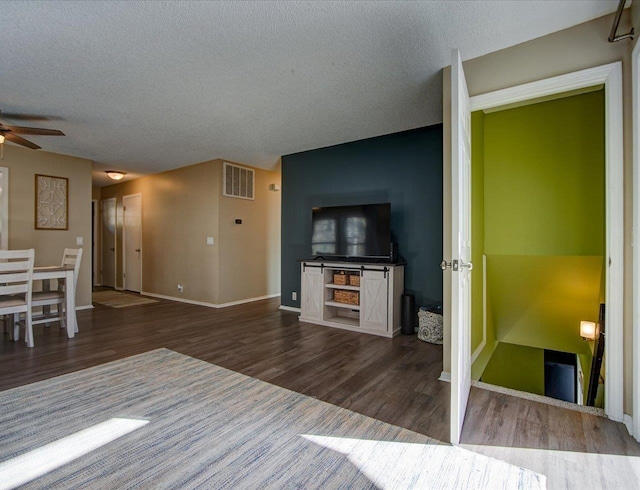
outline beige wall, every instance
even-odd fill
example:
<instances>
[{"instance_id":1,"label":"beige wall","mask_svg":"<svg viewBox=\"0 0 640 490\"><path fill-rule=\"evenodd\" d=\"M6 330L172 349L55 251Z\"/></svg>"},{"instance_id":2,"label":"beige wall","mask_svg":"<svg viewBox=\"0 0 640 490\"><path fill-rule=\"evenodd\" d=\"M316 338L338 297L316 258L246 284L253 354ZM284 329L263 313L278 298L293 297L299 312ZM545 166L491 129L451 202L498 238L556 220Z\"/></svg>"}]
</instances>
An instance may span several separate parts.
<instances>
[{"instance_id":1,"label":"beige wall","mask_svg":"<svg viewBox=\"0 0 640 490\"><path fill-rule=\"evenodd\" d=\"M270 184L281 184L281 176L280 172L255 169L255 200L247 200L222 196L220 190L219 237L219 251L220 255L219 272L220 283L218 300L220 304L280 293L280 211L281 191L269 191ZM236 218L243 220L241 225L235 223Z\"/></svg>"},{"instance_id":2,"label":"beige wall","mask_svg":"<svg viewBox=\"0 0 640 490\"><path fill-rule=\"evenodd\" d=\"M89 160L17 147L10 144L4 144L4 159L0 162L0 166L9 167L9 249L35 248L35 265L51 265L60 264L64 248L79 248L76 244L76 237L82 237L84 242L82 263L80 268L76 299L78 307L91 306L91 180L92 162ZM35 230L35 173L69 178L69 199L68 230Z\"/></svg>"},{"instance_id":3,"label":"beige wall","mask_svg":"<svg viewBox=\"0 0 640 490\"><path fill-rule=\"evenodd\" d=\"M141 193L142 200L142 290L146 292L216 305L279 293L280 243L279 223L280 193L268 191L268 183L280 183L280 173L256 169L256 200L250 200L222 197L222 160L214 160L101 188L101 199L116 198L117 212L116 239L117 258L116 287L122 287L122 196ZM206 237L214 237L214 246L206 245ZM184 284L184 293L177 292L177 283ZM235 218L244 220L242 225L235 225Z\"/></svg>"},{"instance_id":4,"label":"beige wall","mask_svg":"<svg viewBox=\"0 0 640 490\"><path fill-rule=\"evenodd\" d=\"M470 60L463 63L470 95L477 95L537 80L618 61L623 62L624 134L624 202L625 264L631 264L631 222L632 218L631 159L631 69L630 62L631 44L628 40L609 44L608 39L613 19L611 15L481 57ZM447 67L443 72L443 109L444 129L443 140L444 150L443 161L444 169L444 230L443 248L446 257L451 257L451 213L450 190L451 181L450 126L450 71ZM631 265L625 269L624 354L624 401L625 413L630 413L632 406L632 326ZM448 315L450 300L450 275L445 273L444 294L445 327L444 370L450 372L450 323ZM630 13L627 9L623 15L619 30L624 33L629 29Z\"/></svg>"}]
</instances>

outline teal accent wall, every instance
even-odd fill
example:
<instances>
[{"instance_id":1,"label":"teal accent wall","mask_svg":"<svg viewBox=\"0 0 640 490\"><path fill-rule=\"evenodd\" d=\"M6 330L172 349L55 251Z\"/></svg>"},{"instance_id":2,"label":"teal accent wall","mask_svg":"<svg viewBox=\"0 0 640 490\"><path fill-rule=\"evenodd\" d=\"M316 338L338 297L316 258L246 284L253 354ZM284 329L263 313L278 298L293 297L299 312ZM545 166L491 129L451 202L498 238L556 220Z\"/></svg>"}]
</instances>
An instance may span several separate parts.
<instances>
[{"instance_id":1,"label":"teal accent wall","mask_svg":"<svg viewBox=\"0 0 640 490\"><path fill-rule=\"evenodd\" d=\"M442 186L442 124L417 129L284 156L282 158L282 294L281 301L284 306L300 307L300 260L309 258L311 251L311 220L313 207L391 202L391 238L398 243L400 253L407 261L405 272L405 292L415 295L417 306L442 302L442 272L439 266L442 257ZM293 291L298 292L298 301L291 300Z\"/></svg>"}]
</instances>

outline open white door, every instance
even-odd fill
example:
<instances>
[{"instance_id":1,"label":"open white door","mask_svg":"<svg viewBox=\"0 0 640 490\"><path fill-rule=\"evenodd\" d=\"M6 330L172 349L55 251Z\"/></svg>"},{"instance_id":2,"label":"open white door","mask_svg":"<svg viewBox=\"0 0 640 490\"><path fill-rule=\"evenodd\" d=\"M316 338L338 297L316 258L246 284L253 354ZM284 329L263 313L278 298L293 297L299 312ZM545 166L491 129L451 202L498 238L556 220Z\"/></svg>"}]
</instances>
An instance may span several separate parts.
<instances>
[{"instance_id":1,"label":"open white door","mask_svg":"<svg viewBox=\"0 0 640 490\"><path fill-rule=\"evenodd\" d=\"M471 324L471 220L471 189L470 185L471 159L471 117L469 96L459 51L455 48L452 53L451 75L452 187L452 240L451 283L452 287L451 302L451 410L450 443L455 444L459 443L471 384L471 351L470 346Z\"/></svg>"},{"instance_id":2,"label":"open white door","mask_svg":"<svg viewBox=\"0 0 640 490\"><path fill-rule=\"evenodd\" d=\"M124 289L135 292L141 292L141 194L123 196L123 219L124 223L123 232L123 255Z\"/></svg>"}]
</instances>

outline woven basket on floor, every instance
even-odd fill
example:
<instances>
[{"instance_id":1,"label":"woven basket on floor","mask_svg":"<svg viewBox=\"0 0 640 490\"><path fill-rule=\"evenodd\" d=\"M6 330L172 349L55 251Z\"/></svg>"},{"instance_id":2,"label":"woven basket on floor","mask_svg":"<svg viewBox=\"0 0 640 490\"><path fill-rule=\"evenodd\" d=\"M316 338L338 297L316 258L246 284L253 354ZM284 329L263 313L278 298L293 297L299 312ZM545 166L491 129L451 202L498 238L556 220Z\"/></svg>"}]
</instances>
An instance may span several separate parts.
<instances>
[{"instance_id":1,"label":"woven basket on floor","mask_svg":"<svg viewBox=\"0 0 640 490\"><path fill-rule=\"evenodd\" d=\"M443 344L443 316L429 311L420 310L418 313L419 323L418 338L423 341L436 344Z\"/></svg>"}]
</instances>

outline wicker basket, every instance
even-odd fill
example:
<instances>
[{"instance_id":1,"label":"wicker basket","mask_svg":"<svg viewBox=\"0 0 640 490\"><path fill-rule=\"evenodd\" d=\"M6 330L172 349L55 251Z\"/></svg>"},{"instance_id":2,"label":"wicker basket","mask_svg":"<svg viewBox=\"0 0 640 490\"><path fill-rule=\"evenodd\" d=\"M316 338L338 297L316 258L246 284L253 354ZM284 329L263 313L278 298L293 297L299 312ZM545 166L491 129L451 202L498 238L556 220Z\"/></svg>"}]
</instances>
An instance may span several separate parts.
<instances>
[{"instance_id":1,"label":"wicker basket","mask_svg":"<svg viewBox=\"0 0 640 490\"><path fill-rule=\"evenodd\" d=\"M352 286L360 287L360 275L358 274L351 274L353 275L349 275L349 284Z\"/></svg>"},{"instance_id":2,"label":"wicker basket","mask_svg":"<svg viewBox=\"0 0 640 490\"><path fill-rule=\"evenodd\" d=\"M353 305L359 305L359 292L353 291L335 290L333 298L335 302Z\"/></svg>"},{"instance_id":3,"label":"wicker basket","mask_svg":"<svg viewBox=\"0 0 640 490\"><path fill-rule=\"evenodd\" d=\"M346 285L347 283L347 276L344 271L339 272L341 273L335 273L333 276L333 280L334 284L339 285Z\"/></svg>"},{"instance_id":4,"label":"wicker basket","mask_svg":"<svg viewBox=\"0 0 640 490\"><path fill-rule=\"evenodd\" d=\"M428 311L420 310L418 313L419 323L418 338L423 341L435 344L443 344L443 319L442 315Z\"/></svg>"}]
</instances>

